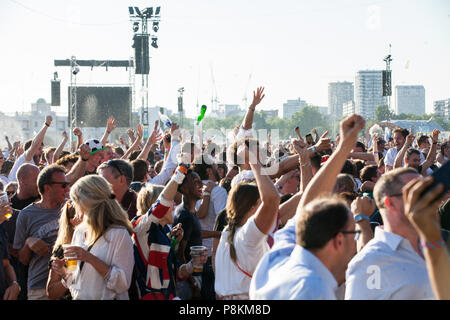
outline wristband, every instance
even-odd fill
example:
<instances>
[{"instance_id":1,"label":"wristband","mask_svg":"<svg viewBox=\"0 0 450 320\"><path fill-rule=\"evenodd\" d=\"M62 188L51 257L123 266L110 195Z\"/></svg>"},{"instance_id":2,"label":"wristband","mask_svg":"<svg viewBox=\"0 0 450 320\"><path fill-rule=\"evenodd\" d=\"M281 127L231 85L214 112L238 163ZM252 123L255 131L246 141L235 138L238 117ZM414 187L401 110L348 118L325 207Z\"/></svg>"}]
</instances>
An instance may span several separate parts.
<instances>
[{"instance_id":1,"label":"wristband","mask_svg":"<svg viewBox=\"0 0 450 320\"><path fill-rule=\"evenodd\" d=\"M379 154L379 152L377 151L373 151L373 154Z\"/></svg>"},{"instance_id":2,"label":"wristband","mask_svg":"<svg viewBox=\"0 0 450 320\"><path fill-rule=\"evenodd\" d=\"M90 158L86 159L85 159L81 157L82 161L88 161L89 159Z\"/></svg>"},{"instance_id":3,"label":"wristband","mask_svg":"<svg viewBox=\"0 0 450 320\"><path fill-rule=\"evenodd\" d=\"M51 125L47 124L47 122L43 123L48 127Z\"/></svg>"},{"instance_id":4,"label":"wristband","mask_svg":"<svg viewBox=\"0 0 450 320\"><path fill-rule=\"evenodd\" d=\"M315 154L316 150L315 146L312 146L311 149Z\"/></svg>"},{"instance_id":5,"label":"wristband","mask_svg":"<svg viewBox=\"0 0 450 320\"><path fill-rule=\"evenodd\" d=\"M212 194L209 192L203 192L203 196L209 196Z\"/></svg>"},{"instance_id":6,"label":"wristband","mask_svg":"<svg viewBox=\"0 0 450 320\"><path fill-rule=\"evenodd\" d=\"M359 222L363 220L369 221L370 223L370 218L368 216L361 213L354 215L354 220L355 222Z\"/></svg>"},{"instance_id":7,"label":"wristband","mask_svg":"<svg viewBox=\"0 0 450 320\"><path fill-rule=\"evenodd\" d=\"M440 248L444 246L445 244L445 243L442 237L440 240L434 242L430 241L427 241L421 240L421 244L423 248L426 248L431 250Z\"/></svg>"},{"instance_id":8,"label":"wristband","mask_svg":"<svg viewBox=\"0 0 450 320\"><path fill-rule=\"evenodd\" d=\"M434 142L431 144L435 145L439 142Z\"/></svg>"}]
</instances>

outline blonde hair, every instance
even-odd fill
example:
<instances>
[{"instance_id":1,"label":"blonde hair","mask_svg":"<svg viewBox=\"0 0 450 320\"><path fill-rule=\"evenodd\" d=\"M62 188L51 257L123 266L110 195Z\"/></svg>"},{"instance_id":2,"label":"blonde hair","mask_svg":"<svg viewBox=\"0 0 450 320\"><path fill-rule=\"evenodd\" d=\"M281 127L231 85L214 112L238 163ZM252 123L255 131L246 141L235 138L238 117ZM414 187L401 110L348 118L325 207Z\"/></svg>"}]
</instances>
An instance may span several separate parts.
<instances>
[{"instance_id":1,"label":"blonde hair","mask_svg":"<svg viewBox=\"0 0 450 320\"><path fill-rule=\"evenodd\" d=\"M112 194L112 190L107 180L100 176L96 175L89 175L78 180L72 187L70 193L70 197L74 203L82 209L84 213L84 222L87 226L89 231L86 238L89 244L93 244L95 240L102 236L107 229L112 226L124 226L131 236L133 233L133 229L126 212L120 205Z\"/></svg>"},{"instance_id":2,"label":"blonde hair","mask_svg":"<svg viewBox=\"0 0 450 320\"><path fill-rule=\"evenodd\" d=\"M58 246L65 244L69 244L71 243L75 227L69 220L74 218L76 213L75 208L68 201L61 210L61 214L59 220L59 226L57 238L54 245L54 253L58 248Z\"/></svg>"},{"instance_id":3,"label":"blonde hair","mask_svg":"<svg viewBox=\"0 0 450 320\"><path fill-rule=\"evenodd\" d=\"M141 215L147 213L147 212L156 201L164 189L164 186L158 185L151 185L147 186L143 186L139 192L137 199L137 215Z\"/></svg>"}]
</instances>

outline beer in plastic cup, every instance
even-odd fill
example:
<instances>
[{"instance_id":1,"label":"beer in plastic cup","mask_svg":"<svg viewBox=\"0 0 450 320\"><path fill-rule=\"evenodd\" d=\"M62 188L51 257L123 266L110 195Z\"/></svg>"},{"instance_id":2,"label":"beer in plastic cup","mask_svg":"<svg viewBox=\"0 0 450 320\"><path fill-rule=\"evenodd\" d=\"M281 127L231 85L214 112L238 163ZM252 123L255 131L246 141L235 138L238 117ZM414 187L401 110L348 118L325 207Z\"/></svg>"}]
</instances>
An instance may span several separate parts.
<instances>
[{"instance_id":1,"label":"beer in plastic cup","mask_svg":"<svg viewBox=\"0 0 450 320\"><path fill-rule=\"evenodd\" d=\"M190 254L192 258L193 266L193 272L196 273L202 273L203 269L203 265L206 261L204 257L205 255L205 251L207 251L207 247L203 246L191 246L190 249L191 250Z\"/></svg>"},{"instance_id":2,"label":"beer in plastic cup","mask_svg":"<svg viewBox=\"0 0 450 320\"><path fill-rule=\"evenodd\" d=\"M66 264L67 270L70 272L74 272L77 268L77 261L76 257L68 256L65 253L64 257ZM68 244L63 244L62 246L65 252L67 248L72 247L77 247L76 245Z\"/></svg>"}]
</instances>

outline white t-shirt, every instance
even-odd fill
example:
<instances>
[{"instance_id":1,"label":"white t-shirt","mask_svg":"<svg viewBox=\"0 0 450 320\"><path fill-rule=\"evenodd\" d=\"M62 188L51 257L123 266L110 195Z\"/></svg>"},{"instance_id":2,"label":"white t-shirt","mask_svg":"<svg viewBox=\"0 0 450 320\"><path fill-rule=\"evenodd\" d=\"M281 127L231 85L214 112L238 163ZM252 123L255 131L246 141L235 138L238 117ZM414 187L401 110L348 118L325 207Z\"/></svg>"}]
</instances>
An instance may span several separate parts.
<instances>
[{"instance_id":1,"label":"white t-shirt","mask_svg":"<svg viewBox=\"0 0 450 320\"><path fill-rule=\"evenodd\" d=\"M16 181L17 181L16 174L18 170L21 165L27 163L34 164L33 158L31 161L26 161L25 157L25 153L24 153L16 159L8 177L9 182Z\"/></svg>"},{"instance_id":2,"label":"white t-shirt","mask_svg":"<svg viewBox=\"0 0 450 320\"><path fill-rule=\"evenodd\" d=\"M80 277L80 261L78 261L78 265L69 287L73 300L129 300L128 291L131 284L131 280L134 264L134 252L132 238L126 229L121 226L111 226L96 242L89 252L110 266L110 271L105 280L100 274L91 264L85 262ZM85 237L86 226L82 224L75 229L72 243L87 248Z\"/></svg>"},{"instance_id":3,"label":"white t-shirt","mask_svg":"<svg viewBox=\"0 0 450 320\"><path fill-rule=\"evenodd\" d=\"M388 150L384 159L384 164L387 166L392 166L393 168L395 161L395 159L398 153L397 147L393 147ZM422 152L420 152L420 163L421 163L426 160ZM403 166L405 165L404 158L403 161Z\"/></svg>"},{"instance_id":4,"label":"white t-shirt","mask_svg":"<svg viewBox=\"0 0 450 320\"><path fill-rule=\"evenodd\" d=\"M237 294L248 294L251 280L252 279L239 269L232 260L230 256L230 247L227 241L228 235L228 231L226 228L222 233L220 241L216 252L215 261L216 270L215 271L215 289L216 293L222 296ZM253 274L259 262L265 253L269 251L269 246L266 240L267 236L259 230L254 221L255 216L251 216L243 226L236 229L234 240L234 245L237 257L237 263L241 269L250 274Z\"/></svg>"}]
</instances>

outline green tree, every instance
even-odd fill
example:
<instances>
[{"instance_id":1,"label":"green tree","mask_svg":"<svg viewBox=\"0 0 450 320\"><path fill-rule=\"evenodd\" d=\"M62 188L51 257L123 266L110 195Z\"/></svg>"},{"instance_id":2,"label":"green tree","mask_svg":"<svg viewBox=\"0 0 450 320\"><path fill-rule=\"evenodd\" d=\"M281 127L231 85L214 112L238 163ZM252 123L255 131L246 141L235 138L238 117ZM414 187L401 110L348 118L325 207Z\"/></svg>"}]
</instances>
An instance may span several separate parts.
<instances>
[{"instance_id":1,"label":"green tree","mask_svg":"<svg viewBox=\"0 0 450 320\"><path fill-rule=\"evenodd\" d=\"M387 105L380 105L376 107L375 112L376 119L378 122L388 120L393 119L394 115L394 114L389 108Z\"/></svg>"},{"instance_id":2,"label":"green tree","mask_svg":"<svg viewBox=\"0 0 450 320\"><path fill-rule=\"evenodd\" d=\"M315 128L318 132L320 134L331 128L331 123L328 118L319 111L317 107L311 106L305 106L301 111L294 114L289 123L290 130L294 130L295 126L299 126L302 136L310 132Z\"/></svg>"}]
</instances>

